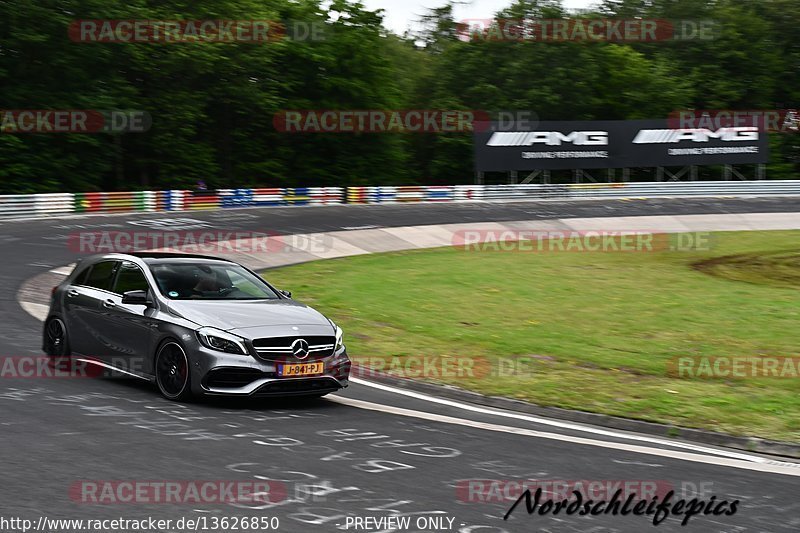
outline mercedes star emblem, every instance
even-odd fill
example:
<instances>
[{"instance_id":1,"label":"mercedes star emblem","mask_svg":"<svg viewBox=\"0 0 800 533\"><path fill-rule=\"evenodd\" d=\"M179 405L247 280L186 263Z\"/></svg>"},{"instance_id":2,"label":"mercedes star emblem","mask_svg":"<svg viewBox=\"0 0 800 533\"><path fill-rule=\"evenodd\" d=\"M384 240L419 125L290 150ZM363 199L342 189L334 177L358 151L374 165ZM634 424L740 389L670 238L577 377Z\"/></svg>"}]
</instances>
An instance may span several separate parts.
<instances>
[{"instance_id":1,"label":"mercedes star emblem","mask_svg":"<svg viewBox=\"0 0 800 533\"><path fill-rule=\"evenodd\" d=\"M296 358L300 359L304 359L308 356L309 352L309 346L308 342L304 339L297 339L292 343L291 348L293 354Z\"/></svg>"}]
</instances>

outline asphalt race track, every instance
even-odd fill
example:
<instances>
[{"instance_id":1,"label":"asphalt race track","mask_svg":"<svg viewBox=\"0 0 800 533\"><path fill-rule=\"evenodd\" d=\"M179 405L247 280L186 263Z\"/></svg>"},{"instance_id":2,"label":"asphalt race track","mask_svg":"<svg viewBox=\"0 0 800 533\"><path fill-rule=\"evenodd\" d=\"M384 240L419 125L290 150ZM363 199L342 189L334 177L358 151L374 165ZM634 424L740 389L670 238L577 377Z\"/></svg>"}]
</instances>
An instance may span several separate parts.
<instances>
[{"instance_id":1,"label":"asphalt race track","mask_svg":"<svg viewBox=\"0 0 800 533\"><path fill-rule=\"evenodd\" d=\"M651 531L775 532L800 530L800 466L749 454L595 428L545 423L533 417L520 417L360 383L319 401L208 401L183 406L163 400L154 389L134 381L105 379L3 379L0 383L0 516L32 519L129 518L179 519L248 516L279 517L278 531L394 531L390 528L356 529L347 517L410 517L410 527L401 531L519 532L530 531L577 532ZM40 323L21 309L14 298L22 281L79 257L66 246L68 234L83 230L120 230L147 227L148 221L173 218L200 220L218 229L301 233L355 228L552 218L755 212L799 212L798 200L790 199L720 199L391 205L253 209L103 216L0 223L0 241L3 245L0 354L22 356L40 354ZM514 499L482 498L463 489L465 480L519 481L524 479L618 481L647 481L676 489L680 496L741 502L735 516L694 516L684 528L672 516L656 527L647 516L602 516L527 515L522 503L507 521L502 520ZM272 503L95 504L83 502L74 487L89 481L273 481L277 496ZM163 532L184 532L188 528L170 527Z\"/></svg>"}]
</instances>

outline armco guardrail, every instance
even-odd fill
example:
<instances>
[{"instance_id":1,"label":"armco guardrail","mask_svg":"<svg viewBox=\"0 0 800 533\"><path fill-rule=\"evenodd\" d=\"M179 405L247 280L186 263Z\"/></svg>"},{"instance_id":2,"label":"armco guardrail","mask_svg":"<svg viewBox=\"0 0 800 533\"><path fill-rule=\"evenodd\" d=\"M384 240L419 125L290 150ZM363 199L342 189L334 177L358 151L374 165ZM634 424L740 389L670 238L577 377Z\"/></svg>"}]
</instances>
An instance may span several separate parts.
<instances>
[{"instance_id":1,"label":"armco guardrail","mask_svg":"<svg viewBox=\"0 0 800 533\"><path fill-rule=\"evenodd\" d=\"M397 186L335 187L228 189L206 191L175 190L157 191L67 193L0 196L0 219L34 218L85 213L101 213L193 210L250 207L321 205L348 203L357 204L372 204L418 202L504 201L547 199L634 198L694 197L731 197L800 196L800 180L755 181L599 183L421 186Z\"/></svg>"},{"instance_id":2,"label":"armco guardrail","mask_svg":"<svg viewBox=\"0 0 800 533\"><path fill-rule=\"evenodd\" d=\"M23 195L0 195L0 219L37 218L41 217L88 213L95 214L129 212L175 211L245 207L342 204L345 198L344 189L340 187L309 187L305 188L286 188L224 189L208 191L175 190L157 191L64 193Z\"/></svg>"},{"instance_id":3,"label":"armco guardrail","mask_svg":"<svg viewBox=\"0 0 800 533\"><path fill-rule=\"evenodd\" d=\"M74 202L73 195L69 193L56 193L54 194L12 195L0 196L0 218L34 217L52 215L68 214L74 212Z\"/></svg>"},{"instance_id":4,"label":"armco guardrail","mask_svg":"<svg viewBox=\"0 0 800 533\"><path fill-rule=\"evenodd\" d=\"M480 185L452 185L448 186L381 186L347 187L347 203L380 203L450 201L484 199L483 192L486 186Z\"/></svg>"},{"instance_id":5,"label":"armco guardrail","mask_svg":"<svg viewBox=\"0 0 800 533\"><path fill-rule=\"evenodd\" d=\"M774 196L779 195L800 196L800 180L784 181L765 181L669 182L609 183L483 185L463 185L430 187L418 186L386 186L352 187L347 189L347 203L367 203L371 204L428 201L480 200L491 201L539 199L624 198L684 197L701 196Z\"/></svg>"}]
</instances>

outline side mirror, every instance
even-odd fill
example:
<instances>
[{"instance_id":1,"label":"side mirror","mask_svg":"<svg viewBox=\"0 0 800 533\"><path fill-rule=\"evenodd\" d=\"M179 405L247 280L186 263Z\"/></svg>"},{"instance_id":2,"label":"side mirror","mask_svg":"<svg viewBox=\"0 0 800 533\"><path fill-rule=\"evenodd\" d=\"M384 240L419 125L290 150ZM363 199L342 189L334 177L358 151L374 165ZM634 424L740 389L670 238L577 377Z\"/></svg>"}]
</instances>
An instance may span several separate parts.
<instances>
[{"instance_id":1,"label":"side mirror","mask_svg":"<svg viewBox=\"0 0 800 533\"><path fill-rule=\"evenodd\" d=\"M289 291L283 290L279 290L280 294L286 297L286 298L290 298L292 297L292 293Z\"/></svg>"},{"instance_id":2,"label":"side mirror","mask_svg":"<svg viewBox=\"0 0 800 533\"><path fill-rule=\"evenodd\" d=\"M142 305L148 305L152 302L148 299L147 291L141 290L134 290L123 293L122 302L123 304Z\"/></svg>"}]
</instances>

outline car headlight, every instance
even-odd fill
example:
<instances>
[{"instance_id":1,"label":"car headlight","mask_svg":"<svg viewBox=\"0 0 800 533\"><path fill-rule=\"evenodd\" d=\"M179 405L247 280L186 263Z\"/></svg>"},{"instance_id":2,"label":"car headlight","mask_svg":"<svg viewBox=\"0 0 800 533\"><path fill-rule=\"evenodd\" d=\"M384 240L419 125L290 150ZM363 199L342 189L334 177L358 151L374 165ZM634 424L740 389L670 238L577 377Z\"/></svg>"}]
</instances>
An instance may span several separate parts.
<instances>
[{"instance_id":1,"label":"car headlight","mask_svg":"<svg viewBox=\"0 0 800 533\"><path fill-rule=\"evenodd\" d=\"M335 334L336 336L334 352L335 352L342 348L343 346L343 330L337 326L334 325L336 333Z\"/></svg>"},{"instance_id":2,"label":"car headlight","mask_svg":"<svg viewBox=\"0 0 800 533\"><path fill-rule=\"evenodd\" d=\"M209 327L203 327L196 332L201 344L213 350L240 355L247 355L248 352L241 338L221 330Z\"/></svg>"}]
</instances>

